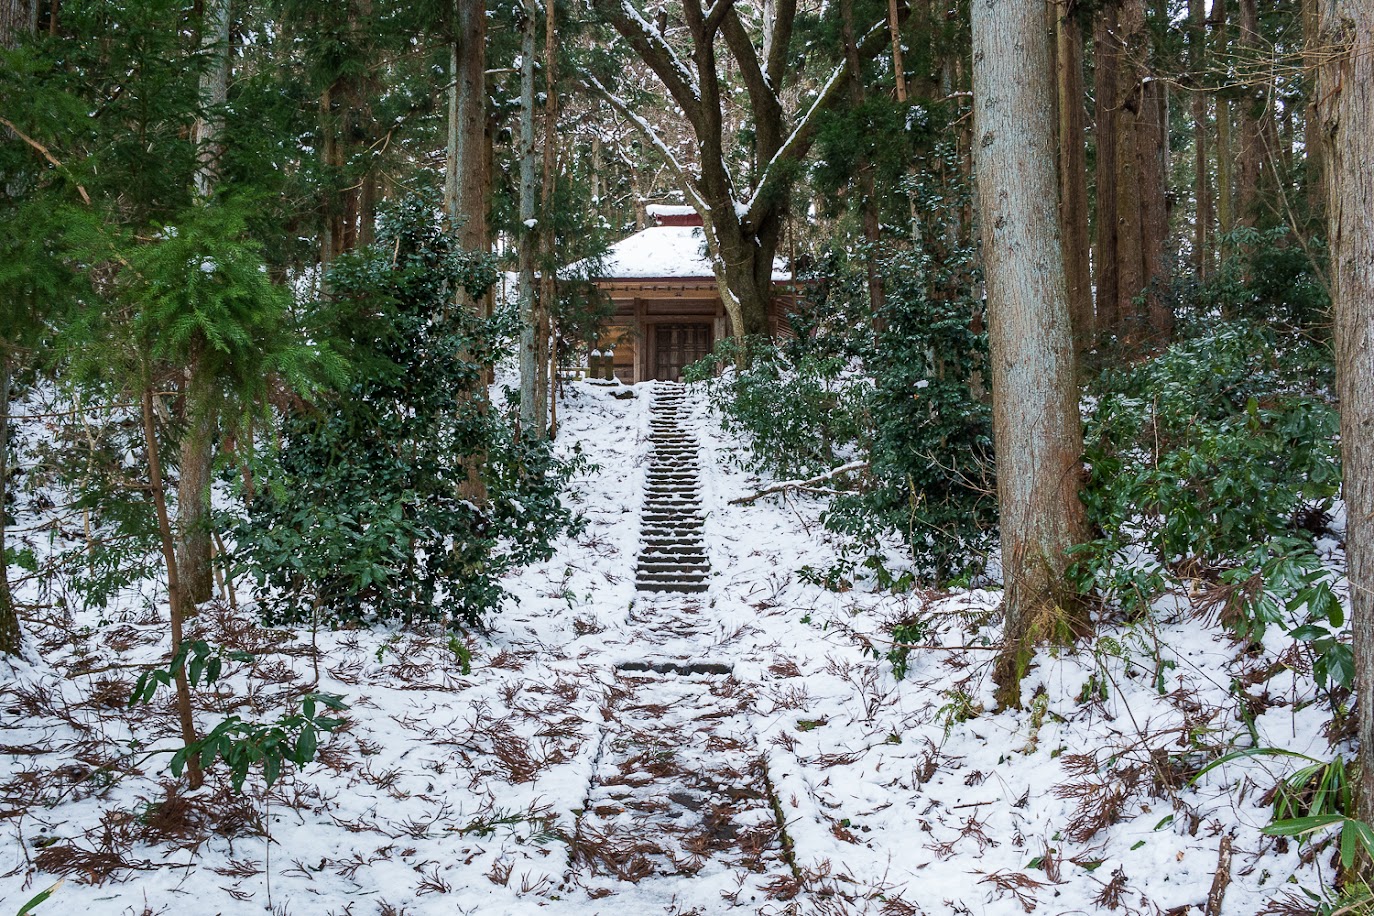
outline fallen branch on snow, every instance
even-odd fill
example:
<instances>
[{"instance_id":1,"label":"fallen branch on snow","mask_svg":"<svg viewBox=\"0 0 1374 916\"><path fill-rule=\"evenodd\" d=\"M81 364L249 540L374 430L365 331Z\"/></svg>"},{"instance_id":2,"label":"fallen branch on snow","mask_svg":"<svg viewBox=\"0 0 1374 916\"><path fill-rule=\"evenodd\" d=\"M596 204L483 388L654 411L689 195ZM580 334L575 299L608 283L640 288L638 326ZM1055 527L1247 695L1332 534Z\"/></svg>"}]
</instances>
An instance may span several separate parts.
<instances>
[{"instance_id":1,"label":"fallen branch on snow","mask_svg":"<svg viewBox=\"0 0 1374 916\"><path fill-rule=\"evenodd\" d=\"M847 473L866 469L870 466L868 461L855 461L806 480L795 480L776 483L762 489L751 495L731 500L729 505L739 505L750 504L767 495L790 490L800 490L815 492L812 488L819 484ZM835 493L832 489L825 493Z\"/></svg>"}]
</instances>

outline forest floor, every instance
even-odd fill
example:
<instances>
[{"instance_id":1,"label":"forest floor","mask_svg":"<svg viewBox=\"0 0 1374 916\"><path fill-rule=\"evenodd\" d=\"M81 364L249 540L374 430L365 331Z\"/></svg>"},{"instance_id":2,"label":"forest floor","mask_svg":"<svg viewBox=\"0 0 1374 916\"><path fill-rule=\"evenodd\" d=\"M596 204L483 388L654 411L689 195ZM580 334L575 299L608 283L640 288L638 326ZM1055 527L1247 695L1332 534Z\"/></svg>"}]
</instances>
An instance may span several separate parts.
<instances>
[{"instance_id":1,"label":"forest floor","mask_svg":"<svg viewBox=\"0 0 1374 916\"><path fill-rule=\"evenodd\" d=\"M145 749L173 747L177 722L165 692L151 707L127 709L134 678L167 655L165 612L151 587L106 613L31 611L27 658L0 666L0 916L65 875L66 881L37 914L587 914L836 914L1203 913L1225 844L1231 848L1223 914L1311 911L1304 894L1330 878L1330 853L1262 837L1268 792L1293 762L1256 757L1215 768L1188 785L1201 762L1256 742L1328 758L1324 713L1283 639L1249 651L1182 599L1137 623L1107 623L1075 649L1041 654L1025 680L1026 712L993 712L990 672L999 593L990 589L891 592L865 580L837 593L799 572L832 566L840 546L819 524L821 501L791 494L730 505L765 483L741 468L741 451L694 394L688 424L699 435L711 587L700 596L637 593L634 575L649 437L650 386L608 389L575 382L560 406L562 447L578 443L595 465L569 494L589 520L585 530L506 584L512 595L486 634L469 633L470 673L445 633L367 630L307 632L263 628L218 600L201 610L196 636L255 654L197 697L202 728L228 713L270 719L312 685L346 698L345 728L324 741L317 761L265 791L256 771L239 795L217 769L197 793L185 791ZM887 656L895 622L921 633L899 681ZM20 597L37 606L56 601L31 589Z\"/></svg>"}]
</instances>

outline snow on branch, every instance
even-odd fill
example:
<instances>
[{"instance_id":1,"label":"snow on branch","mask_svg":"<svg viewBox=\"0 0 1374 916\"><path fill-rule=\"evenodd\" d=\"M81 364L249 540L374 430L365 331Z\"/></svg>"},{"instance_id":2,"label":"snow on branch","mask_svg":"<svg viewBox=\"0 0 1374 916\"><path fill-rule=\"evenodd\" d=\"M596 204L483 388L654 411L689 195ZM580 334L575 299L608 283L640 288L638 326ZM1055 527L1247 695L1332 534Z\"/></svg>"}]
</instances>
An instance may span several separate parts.
<instances>
[{"instance_id":1,"label":"snow on branch","mask_svg":"<svg viewBox=\"0 0 1374 916\"><path fill-rule=\"evenodd\" d=\"M583 71L581 79L613 108L633 124L645 138L664 158L669 168L678 179L678 183L694 208L705 217L710 209L697 191L685 167L672 149L653 126L633 109L628 102L608 89L592 74Z\"/></svg>"},{"instance_id":2,"label":"snow on branch","mask_svg":"<svg viewBox=\"0 0 1374 916\"><path fill-rule=\"evenodd\" d=\"M779 482L768 486L748 496L738 498L730 501L730 505L741 505L753 503L764 496L789 490L799 490L807 492L814 492L817 485L848 473L867 469L870 463L866 461L855 461L808 479Z\"/></svg>"},{"instance_id":3,"label":"snow on branch","mask_svg":"<svg viewBox=\"0 0 1374 916\"><path fill-rule=\"evenodd\" d=\"M612 0L595 0L594 7L602 11L637 50L646 63L663 79L665 85L684 109L690 111L691 105L701 103L701 90L696 78L659 31L644 18L631 0L622 0L617 4Z\"/></svg>"},{"instance_id":4,"label":"snow on branch","mask_svg":"<svg viewBox=\"0 0 1374 916\"><path fill-rule=\"evenodd\" d=\"M782 163L802 158L808 150L820 114L835 102L847 81L849 64L847 60L834 69L811 106L801 118L793 130L763 170L753 194L747 203L747 219L750 225L757 224L770 180ZM887 23L885 19L870 28L859 42L859 56L864 59L873 55L887 40Z\"/></svg>"}]
</instances>

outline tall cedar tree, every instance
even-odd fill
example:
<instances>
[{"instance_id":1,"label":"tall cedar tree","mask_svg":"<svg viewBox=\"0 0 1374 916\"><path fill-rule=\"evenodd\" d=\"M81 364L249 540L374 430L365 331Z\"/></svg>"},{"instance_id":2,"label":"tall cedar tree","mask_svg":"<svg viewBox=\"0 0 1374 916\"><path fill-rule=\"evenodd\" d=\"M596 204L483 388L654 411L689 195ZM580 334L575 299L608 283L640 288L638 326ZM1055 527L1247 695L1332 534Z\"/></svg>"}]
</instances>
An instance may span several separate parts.
<instances>
[{"instance_id":1,"label":"tall cedar tree","mask_svg":"<svg viewBox=\"0 0 1374 916\"><path fill-rule=\"evenodd\" d=\"M14 336L8 320L0 329L0 655L16 654L20 647L21 633L17 610L14 604L8 577L8 558L5 540L9 474L8 451L11 377L18 341L9 339ZM36 4L31 0L3 0L0 4L0 52L14 49L25 35L33 33L36 23ZM20 143L12 129L6 129L5 143ZM11 181L12 177L0 171L0 181Z\"/></svg>"},{"instance_id":2,"label":"tall cedar tree","mask_svg":"<svg viewBox=\"0 0 1374 916\"><path fill-rule=\"evenodd\" d=\"M1067 550L1085 535L1083 509L1078 497L1082 440L1072 336L1056 212L1057 192L1049 14L1045 0L973 0L972 15L978 208L982 226L989 320L993 413L1004 584L1005 643L995 671L999 701L1006 707L1020 704L1020 684L1036 639L1057 635L1065 620Z\"/></svg>"},{"instance_id":3,"label":"tall cedar tree","mask_svg":"<svg viewBox=\"0 0 1374 916\"><path fill-rule=\"evenodd\" d=\"M1331 254L1337 385L1341 416L1341 441L1347 521L1346 544L1356 682L1361 773L1374 775L1374 171L1370 168L1369 151L1374 148L1374 5L1368 0L1322 0L1320 34L1326 53L1320 72L1321 128L1327 145L1328 227ZM1374 792L1367 788L1359 794L1359 818L1374 823Z\"/></svg>"}]
</instances>

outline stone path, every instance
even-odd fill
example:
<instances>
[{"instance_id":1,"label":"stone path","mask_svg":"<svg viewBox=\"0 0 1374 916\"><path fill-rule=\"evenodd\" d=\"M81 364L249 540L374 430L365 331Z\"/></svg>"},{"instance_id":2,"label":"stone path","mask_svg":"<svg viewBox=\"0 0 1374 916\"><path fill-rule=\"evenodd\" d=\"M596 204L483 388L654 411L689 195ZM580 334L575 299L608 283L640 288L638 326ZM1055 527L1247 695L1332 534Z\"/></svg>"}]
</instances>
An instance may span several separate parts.
<instances>
[{"instance_id":1,"label":"stone path","mask_svg":"<svg viewBox=\"0 0 1374 916\"><path fill-rule=\"evenodd\" d=\"M782 837L774 811L763 757L748 726L749 699L731 675L622 671L617 674L609 702L611 717L574 844L574 858L581 863L582 882L592 894L623 890L617 883L683 877L715 878L719 894L729 894L740 905L777 895L788 896L791 874L784 855Z\"/></svg>"},{"instance_id":2,"label":"stone path","mask_svg":"<svg viewBox=\"0 0 1374 916\"><path fill-rule=\"evenodd\" d=\"M659 382L654 384L653 399L650 408L651 450L641 528L641 543L636 576L637 589L647 592L705 592L708 588L710 569L703 538L703 517L700 490L699 446L693 434L682 427L683 414L689 407L684 386L674 383Z\"/></svg>"},{"instance_id":3,"label":"stone path","mask_svg":"<svg viewBox=\"0 0 1374 916\"><path fill-rule=\"evenodd\" d=\"M752 912L793 898L797 887L764 757L750 723L753 699L734 676L728 635L722 632L707 594L709 585L710 567L704 543L699 446L686 424L692 406L682 385L658 382L654 385L650 407L650 451L636 580L641 595L628 610L626 640L641 656L615 666L601 711L604 723L585 802L576 821L571 860L577 880L594 899L609 898L607 913L619 912L629 885L651 886L650 899L677 899L683 913L702 913L742 907ZM694 907L677 896L690 885Z\"/></svg>"}]
</instances>

